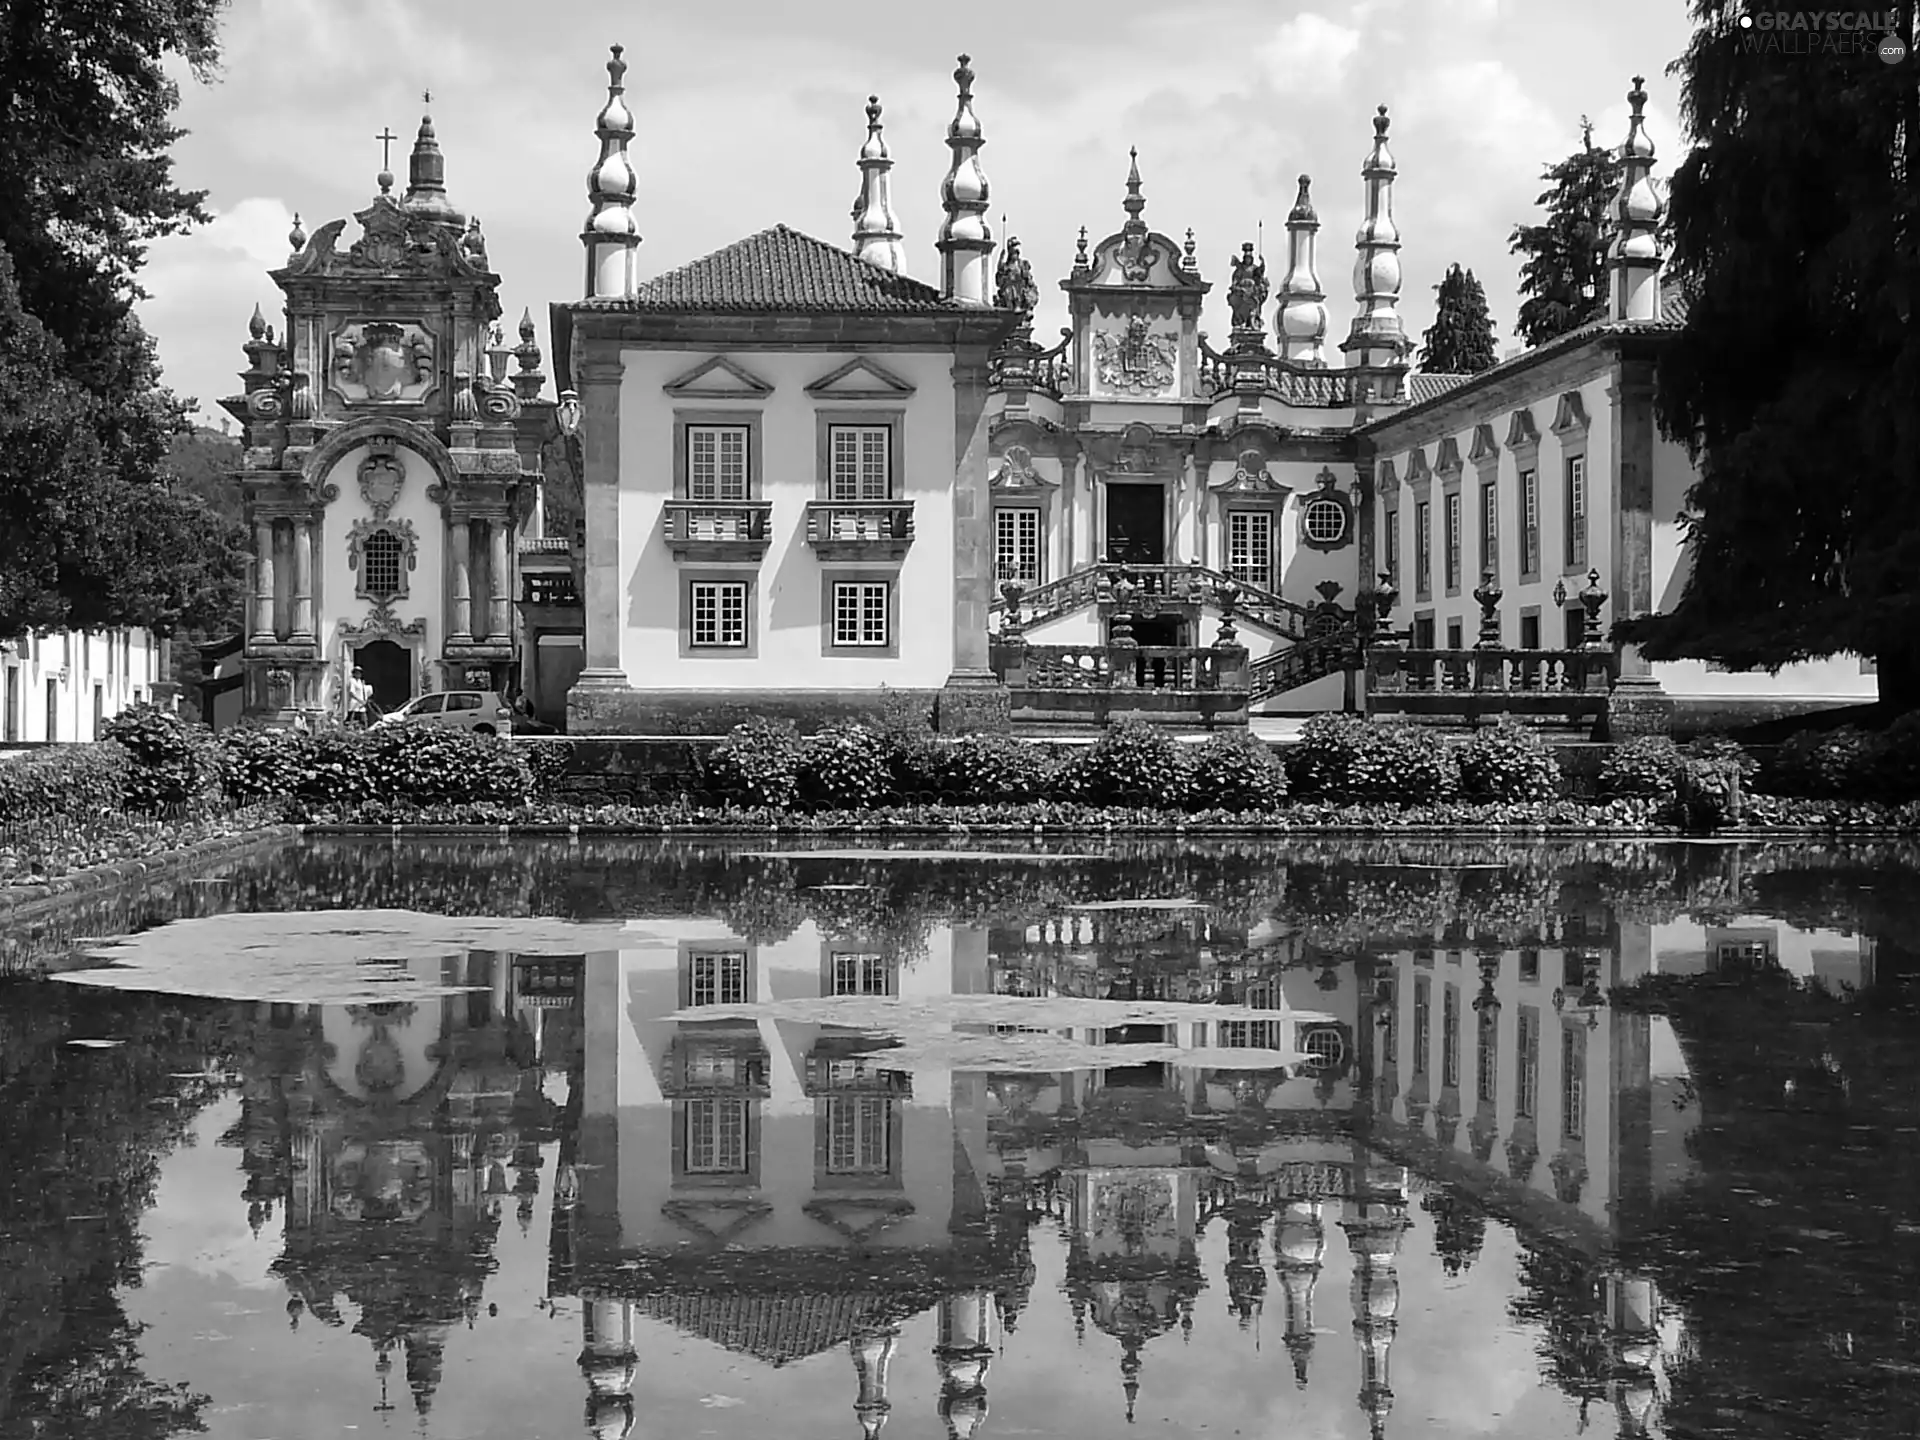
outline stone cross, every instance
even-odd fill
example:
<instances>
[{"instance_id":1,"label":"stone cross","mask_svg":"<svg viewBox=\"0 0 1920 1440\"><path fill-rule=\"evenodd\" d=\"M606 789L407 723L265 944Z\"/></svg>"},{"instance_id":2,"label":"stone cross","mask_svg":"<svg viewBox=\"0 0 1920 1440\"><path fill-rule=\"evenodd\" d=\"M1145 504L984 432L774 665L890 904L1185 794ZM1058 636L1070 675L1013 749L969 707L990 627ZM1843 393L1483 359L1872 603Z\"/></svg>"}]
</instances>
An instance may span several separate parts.
<instances>
[{"instance_id":1,"label":"stone cross","mask_svg":"<svg viewBox=\"0 0 1920 1440\"><path fill-rule=\"evenodd\" d=\"M400 138L391 132L390 126L385 126L382 133L372 137L383 143L383 155L382 166L383 170L390 169L390 149L391 143Z\"/></svg>"}]
</instances>

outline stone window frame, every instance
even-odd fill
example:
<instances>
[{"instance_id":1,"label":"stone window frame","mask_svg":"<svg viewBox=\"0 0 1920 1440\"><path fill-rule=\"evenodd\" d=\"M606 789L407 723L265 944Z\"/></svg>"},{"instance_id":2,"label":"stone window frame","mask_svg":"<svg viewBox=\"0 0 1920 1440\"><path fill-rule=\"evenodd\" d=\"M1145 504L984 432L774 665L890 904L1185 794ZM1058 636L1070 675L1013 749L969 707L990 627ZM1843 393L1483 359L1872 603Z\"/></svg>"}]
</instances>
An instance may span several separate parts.
<instances>
[{"instance_id":1,"label":"stone window frame","mask_svg":"<svg viewBox=\"0 0 1920 1440\"><path fill-rule=\"evenodd\" d=\"M870 567L835 567L822 569L821 578L821 608L820 613L821 653L824 658L845 658L891 660L899 658L902 615L900 577L898 569L877 569ZM836 644L835 590L842 585L885 585L887 589L887 641L885 645Z\"/></svg>"},{"instance_id":2,"label":"stone window frame","mask_svg":"<svg viewBox=\"0 0 1920 1440\"><path fill-rule=\"evenodd\" d=\"M900 503L906 501L905 450L906 405L877 408L870 405L855 407L822 404L815 407L816 431L816 498L819 502L847 504L863 502L834 501L832 491L832 463L831 432L836 427L879 427L888 430L888 482L886 502Z\"/></svg>"},{"instance_id":3,"label":"stone window frame","mask_svg":"<svg viewBox=\"0 0 1920 1440\"><path fill-rule=\"evenodd\" d=\"M1298 543L1304 548L1322 553L1330 553L1356 544L1357 509L1353 501L1341 490L1338 477L1331 468L1323 468L1315 478L1317 488L1300 496L1296 526ZM1316 507L1336 506L1342 514L1342 525L1337 537L1330 539L1317 537L1312 533L1308 521ZM1276 576L1280 565L1280 556L1275 554ZM1276 498L1283 502L1288 497L1276 491ZM1237 497L1225 496L1222 500L1233 502Z\"/></svg>"},{"instance_id":4,"label":"stone window frame","mask_svg":"<svg viewBox=\"0 0 1920 1440\"><path fill-rule=\"evenodd\" d=\"M764 411L757 409L676 407L673 412L673 499L695 503L720 505L744 503L740 501L710 500L694 501L690 494L689 433L691 429L705 426L746 428L747 432L747 502L760 501L764 495L763 469L764 459Z\"/></svg>"},{"instance_id":5,"label":"stone window frame","mask_svg":"<svg viewBox=\"0 0 1920 1440\"><path fill-rule=\"evenodd\" d=\"M1449 614L1444 621L1445 644L1441 647L1450 650L1461 650L1467 648L1465 616L1457 614Z\"/></svg>"},{"instance_id":6,"label":"stone window frame","mask_svg":"<svg viewBox=\"0 0 1920 1440\"><path fill-rule=\"evenodd\" d=\"M1004 512L1031 512L1035 515L1036 533L1036 575L1030 580L1018 581L1030 591L1047 583L1049 578L1050 507L1051 495L1037 490L1020 490L993 497L990 508L995 597L999 595L999 586L1007 577L1001 576L999 564L1000 515Z\"/></svg>"},{"instance_id":7,"label":"stone window frame","mask_svg":"<svg viewBox=\"0 0 1920 1440\"><path fill-rule=\"evenodd\" d=\"M1436 612L1432 605L1415 610L1411 618L1410 629L1410 647L1416 649L1431 649L1438 648L1438 622ZM1425 645L1418 643L1423 622L1432 633L1432 643Z\"/></svg>"},{"instance_id":8,"label":"stone window frame","mask_svg":"<svg viewBox=\"0 0 1920 1440\"><path fill-rule=\"evenodd\" d=\"M1522 407L1511 414L1506 445L1515 462L1516 566L1520 583L1538 582L1543 574L1543 553L1538 468L1540 436L1530 408ZM1533 476L1533 527L1527 526L1528 474ZM1527 564L1529 536L1532 542L1532 567Z\"/></svg>"},{"instance_id":9,"label":"stone window frame","mask_svg":"<svg viewBox=\"0 0 1920 1440\"><path fill-rule=\"evenodd\" d=\"M693 568L682 569L678 576L679 609L678 624L679 654L682 659L757 659L759 638L757 570L749 568ZM694 644L693 636L694 587L706 585L738 585L744 588L745 644L736 646Z\"/></svg>"},{"instance_id":10,"label":"stone window frame","mask_svg":"<svg viewBox=\"0 0 1920 1440\"><path fill-rule=\"evenodd\" d=\"M1592 550L1592 498L1588 459L1588 441L1590 422L1580 390L1570 390L1560 395L1551 429L1557 440L1560 459L1562 518L1562 575L1567 578L1582 577L1589 567ZM1581 503L1580 525L1577 532L1574 525L1573 502L1577 493ZM1577 466L1580 482L1577 492L1573 483Z\"/></svg>"},{"instance_id":11,"label":"stone window frame","mask_svg":"<svg viewBox=\"0 0 1920 1440\"><path fill-rule=\"evenodd\" d=\"M878 943L861 943L853 940L835 939L822 942L820 957L820 994L825 998L843 994L898 998L901 967L898 957L889 954ZM878 960L883 975L883 988L876 992L858 990L843 992L834 989L835 973L841 960L848 958L864 960L870 957Z\"/></svg>"},{"instance_id":12,"label":"stone window frame","mask_svg":"<svg viewBox=\"0 0 1920 1440\"><path fill-rule=\"evenodd\" d=\"M409 574L416 569L418 560L418 535L410 520L389 518L384 520L354 520L347 537L348 564L355 577L355 598L362 601L396 603L410 598ZM401 550L397 590L387 594L377 594L368 588L368 569L365 562L365 544L377 534L387 534L399 543Z\"/></svg>"},{"instance_id":13,"label":"stone window frame","mask_svg":"<svg viewBox=\"0 0 1920 1440\"><path fill-rule=\"evenodd\" d=\"M1463 593L1463 578L1466 572L1465 515L1461 478L1457 470L1445 476L1441 490L1441 538L1440 561L1446 598L1457 598Z\"/></svg>"},{"instance_id":14,"label":"stone window frame","mask_svg":"<svg viewBox=\"0 0 1920 1440\"><path fill-rule=\"evenodd\" d=\"M1281 542L1281 525L1284 509L1284 498L1276 500L1258 496L1222 496L1220 520L1222 552L1220 570L1228 575L1238 584L1249 584L1272 593L1279 593L1283 580L1283 548ZM1233 563L1233 520L1236 515L1264 516L1267 524L1267 545L1266 580L1262 580L1235 570Z\"/></svg>"},{"instance_id":15,"label":"stone window frame","mask_svg":"<svg viewBox=\"0 0 1920 1440\"><path fill-rule=\"evenodd\" d=\"M1542 607L1537 604L1520 607L1518 614L1518 629L1515 641L1519 649L1540 649L1545 638L1540 633L1542 618ZM1530 646L1526 644L1526 630L1529 620L1534 624L1536 644Z\"/></svg>"},{"instance_id":16,"label":"stone window frame","mask_svg":"<svg viewBox=\"0 0 1920 1440\"><path fill-rule=\"evenodd\" d=\"M1433 599L1432 569L1433 563L1433 537L1431 491L1416 492L1414 511L1414 539L1415 599L1424 601Z\"/></svg>"},{"instance_id":17,"label":"stone window frame","mask_svg":"<svg viewBox=\"0 0 1920 1440\"><path fill-rule=\"evenodd\" d=\"M1473 466L1477 485L1476 531L1480 575L1491 572L1497 584L1503 570L1500 561L1500 538L1501 534L1499 484L1500 448L1494 437L1492 425L1484 422L1475 426L1466 461Z\"/></svg>"}]
</instances>

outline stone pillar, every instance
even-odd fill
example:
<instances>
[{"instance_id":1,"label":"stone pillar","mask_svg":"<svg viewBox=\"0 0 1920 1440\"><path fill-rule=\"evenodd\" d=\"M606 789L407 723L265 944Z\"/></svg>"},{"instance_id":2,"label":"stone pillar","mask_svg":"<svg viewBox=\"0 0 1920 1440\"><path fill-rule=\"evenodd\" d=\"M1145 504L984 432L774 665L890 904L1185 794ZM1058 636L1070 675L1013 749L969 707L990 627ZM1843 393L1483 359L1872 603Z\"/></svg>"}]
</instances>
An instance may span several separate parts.
<instances>
[{"instance_id":1,"label":"stone pillar","mask_svg":"<svg viewBox=\"0 0 1920 1440\"><path fill-rule=\"evenodd\" d=\"M256 549L252 641L270 645L275 639L275 591L274 526L271 519L258 519L254 527Z\"/></svg>"},{"instance_id":2,"label":"stone pillar","mask_svg":"<svg viewBox=\"0 0 1920 1440\"><path fill-rule=\"evenodd\" d=\"M989 609L993 596L993 544L986 405L988 394L988 349L972 344L959 349L952 371L955 387L956 418L953 531L952 669L938 703L938 729L944 733L1003 732L1010 726L1010 695L991 670L988 636Z\"/></svg>"},{"instance_id":3,"label":"stone pillar","mask_svg":"<svg viewBox=\"0 0 1920 1440\"><path fill-rule=\"evenodd\" d=\"M463 514L456 513L449 522L448 539L452 585L451 607L447 638L450 643L468 643L472 641L471 552L471 521Z\"/></svg>"},{"instance_id":4,"label":"stone pillar","mask_svg":"<svg viewBox=\"0 0 1920 1440\"><path fill-rule=\"evenodd\" d=\"M585 665L574 689L626 688L629 682L622 667L622 566L619 525L620 427L619 403L622 369L615 351L611 358L589 360L576 370L582 407L582 449L585 544L583 594Z\"/></svg>"},{"instance_id":5,"label":"stone pillar","mask_svg":"<svg viewBox=\"0 0 1920 1440\"><path fill-rule=\"evenodd\" d=\"M315 628L313 582L313 519L302 516L293 521L293 585L291 635L295 640L313 640Z\"/></svg>"},{"instance_id":6,"label":"stone pillar","mask_svg":"<svg viewBox=\"0 0 1920 1440\"><path fill-rule=\"evenodd\" d=\"M1072 568L1083 569L1092 566L1098 557L1100 545L1095 533L1095 480L1091 459L1083 450L1077 458L1075 484L1072 500L1074 510Z\"/></svg>"},{"instance_id":7,"label":"stone pillar","mask_svg":"<svg viewBox=\"0 0 1920 1440\"><path fill-rule=\"evenodd\" d=\"M489 541L489 578L491 597L488 624L488 639L497 644L509 640L511 631L511 593L512 575L509 545L509 522L504 516L488 521Z\"/></svg>"},{"instance_id":8,"label":"stone pillar","mask_svg":"<svg viewBox=\"0 0 1920 1440\"><path fill-rule=\"evenodd\" d=\"M1639 617L1653 611L1653 459L1656 442L1651 361L1623 359L1610 388L1611 512L1616 518L1611 540L1610 592L1602 626L1608 629L1615 620ZM1637 646L1619 646L1617 683L1609 702L1608 733L1616 739L1635 734L1667 732L1671 727L1672 704Z\"/></svg>"},{"instance_id":9,"label":"stone pillar","mask_svg":"<svg viewBox=\"0 0 1920 1440\"><path fill-rule=\"evenodd\" d=\"M1180 563L1197 558L1200 552L1197 525L1200 510L1198 499L1202 482L1195 456L1190 452L1184 457L1176 487L1174 507L1174 521L1171 550L1167 557L1169 563Z\"/></svg>"}]
</instances>

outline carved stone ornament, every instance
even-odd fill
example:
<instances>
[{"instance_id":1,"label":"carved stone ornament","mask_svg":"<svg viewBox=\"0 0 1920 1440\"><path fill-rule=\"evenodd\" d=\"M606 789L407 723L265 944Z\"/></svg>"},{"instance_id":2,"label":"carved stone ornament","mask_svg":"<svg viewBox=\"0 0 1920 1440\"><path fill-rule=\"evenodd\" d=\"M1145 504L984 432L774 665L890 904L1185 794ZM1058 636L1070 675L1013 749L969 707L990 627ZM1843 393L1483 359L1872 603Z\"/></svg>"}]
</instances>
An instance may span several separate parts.
<instances>
[{"instance_id":1,"label":"carved stone ornament","mask_svg":"<svg viewBox=\"0 0 1920 1440\"><path fill-rule=\"evenodd\" d=\"M1229 292L1229 300L1233 327L1237 330L1261 329L1261 311L1270 294L1264 261L1256 258L1253 245L1246 242L1239 258L1235 261Z\"/></svg>"},{"instance_id":2,"label":"carved stone ornament","mask_svg":"<svg viewBox=\"0 0 1920 1440\"><path fill-rule=\"evenodd\" d=\"M1094 335L1097 376L1102 384L1114 390L1137 395L1160 394L1171 388L1176 378L1177 339L1173 334L1153 334L1147 317L1136 315L1127 320L1122 330L1097 330Z\"/></svg>"},{"instance_id":3,"label":"carved stone ornament","mask_svg":"<svg viewBox=\"0 0 1920 1440\"><path fill-rule=\"evenodd\" d=\"M995 306L1002 309L1014 310L1031 315L1039 300L1039 290L1034 281L1030 263L1021 256L1018 238L1010 238L996 271L996 285Z\"/></svg>"},{"instance_id":4,"label":"carved stone ornament","mask_svg":"<svg viewBox=\"0 0 1920 1440\"><path fill-rule=\"evenodd\" d=\"M283 668L275 667L266 671L265 682L268 705L277 708L284 708L291 703L294 678L292 672Z\"/></svg>"},{"instance_id":5,"label":"carved stone ornament","mask_svg":"<svg viewBox=\"0 0 1920 1440\"><path fill-rule=\"evenodd\" d=\"M419 617L403 622L394 613L393 606L397 597L373 597L370 601L367 620L362 623L343 622L340 628L341 636L348 641L361 641L382 638L392 638L403 642L410 639L423 639L425 635L425 618Z\"/></svg>"},{"instance_id":6,"label":"carved stone ornament","mask_svg":"<svg viewBox=\"0 0 1920 1440\"><path fill-rule=\"evenodd\" d=\"M1283 499L1291 493L1291 488L1274 477L1269 469L1266 455L1260 450L1250 448L1241 452L1236 458L1236 467L1231 477L1213 487L1217 492L1244 495L1268 495Z\"/></svg>"},{"instance_id":7,"label":"carved stone ornament","mask_svg":"<svg viewBox=\"0 0 1920 1440\"><path fill-rule=\"evenodd\" d=\"M1133 234L1126 237L1115 252L1115 261L1125 282L1135 284L1146 283L1151 272L1154 259L1154 249L1150 236L1146 234Z\"/></svg>"},{"instance_id":8,"label":"carved stone ornament","mask_svg":"<svg viewBox=\"0 0 1920 1440\"><path fill-rule=\"evenodd\" d=\"M349 404L417 404L433 386L435 370L435 344L431 333L419 324L382 321L357 321L344 326L334 339L330 369L331 387Z\"/></svg>"},{"instance_id":9,"label":"carved stone ornament","mask_svg":"<svg viewBox=\"0 0 1920 1440\"><path fill-rule=\"evenodd\" d=\"M1054 488L1055 482L1049 481L1034 470L1030 450L1021 444L1007 447L1003 464L990 482L993 489L1003 492L1042 492Z\"/></svg>"},{"instance_id":10,"label":"carved stone ornament","mask_svg":"<svg viewBox=\"0 0 1920 1440\"><path fill-rule=\"evenodd\" d=\"M363 237L349 248L349 262L359 268L393 272L404 265L410 253L408 215L389 199L383 203L379 201L356 215L363 228Z\"/></svg>"},{"instance_id":11,"label":"carved stone ornament","mask_svg":"<svg viewBox=\"0 0 1920 1440\"><path fill-rule=\"evenodd\" d=\"M357 477L361 494L373 512L376 521L385 522L404 487L405 470L392 437L375 437L369 444L369 456L360 464Z\"/></svg>"}]
</instances>

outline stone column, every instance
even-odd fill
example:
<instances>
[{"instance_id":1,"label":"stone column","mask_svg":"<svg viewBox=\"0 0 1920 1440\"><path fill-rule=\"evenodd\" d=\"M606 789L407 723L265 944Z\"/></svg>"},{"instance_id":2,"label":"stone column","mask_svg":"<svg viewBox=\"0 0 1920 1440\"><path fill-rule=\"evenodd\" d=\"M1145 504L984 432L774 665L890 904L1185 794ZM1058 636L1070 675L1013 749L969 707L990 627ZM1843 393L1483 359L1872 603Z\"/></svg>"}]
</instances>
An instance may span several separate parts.
<instances>
[{"instance_id":1,"label":"stone column","mask_svg":"<svg viewBox=\"0 0 1920 1440\"><path fill-rule=\"evenodd\" d=\"M585 541L583 602L585 665L574 689L626 689L629 683L622 664L622 568L619 502L620 456L620 385L622 370L616 349L585 361L576 371L582 408L582 477Z\"/></svg>"},{"instance_id":2,"label":"stone column","mask_svg":"<svg viewBox=\"0 0 1920 1440\"><path fill-rule=\"evenodd\" d=\"M512 575L509 548L509 522L504 516L489 520L489 577L491 596L488 630L488 640L497 644L509 640L511 631L510 609Z\"/></svg>"},{"instance_id":3,"label":"stone column","mask_svg":"<svg viewBox=\"0 0 1920 1440\"><path fill-rule=\"evenodd\" d=\"M293 585L291 635L295 640L313 640L315 628L313 581L313 520L309 517L297 517L293 523Z\"/></svg>"},{"instance_id":4,"label":"stone column","mask_svg":"<svg viewBox=\"0 0 1920 1440\"><path fill-rule=\"evenodd\" d=\"M1009 723L1009 694L990 669L987 619L993 594L993 543L986 404L988 395L988 349L982 345L966 345L958 349L952 372L955 388L956 417L953 528L952 668L939 702L939 730L948 733L1007 730Z\"/></svg>"},{"instance_id":5,"label":"stone column","mask_svg":"<svg viewBox=\"0 0 1920 1440\"><path fill-rule=\"evenodd\" d=\"M452 580L452 593L448 640L452 643L470 643L472 639L471 594L471 522L466 516L457 513L449 522L448 539Z\"/></svg>"},{"instance_id":6,"label":"stone column","mask_svg":"<svg viewBox=\"0 0 1920 1440\"><path fill-rule=\"evenodd\" d=\"M1089 568L1098 556L1099 544L1094 532L1094 495L1095 481L1090 457L1083 451L1076 457L1074 487L1071 500L1074 514L1072 532L1073 548L1070 567L1077 569Z\"/></svg>"},{"instance_id":7,"label":"stone column","mask_svg":"<svg viewBox=\"0 0 1920 1440\"><path fill-rule=\"evenodd\" d=\"M1185 563L1199 557L1199 542L1197 531L1199 482L1199 468L1195 457L1190 451L1183 459L1176 486L1172 543L1167 559L1170 564Z\"/></svg>"},{"instance_id":8,"label":"stone column","mask_svg":"<svg viewBox=\"0 0 1920 1440\"><path fill-rule=\"evenodd\" d=\"M1610 510L1615 519L1611 542L1610 590L1602 625L1647 614L1654 608L1652 565L1653 533L1653 456L1656 443L1651 362L1623 359L1610 388ZM1608 729L1615 739L1638 733L1661 733L1670 728L1672 704L1637 646L1621 646L1617 683L1609 702ZM1596 507L1589 503L1590 525Z\"/></svg>"},{"instance_id":9,"label":"stone column","mask_svg":"<svg viewBox=\"0 0 1920 1440\"><path fill-rule=\"evenodd\" d=\"M258 643L272 643L275 639L275 592L274 527L272 519L257 519L254 526L256 550L252 639Z\"/></svg>"}]
</instances>

